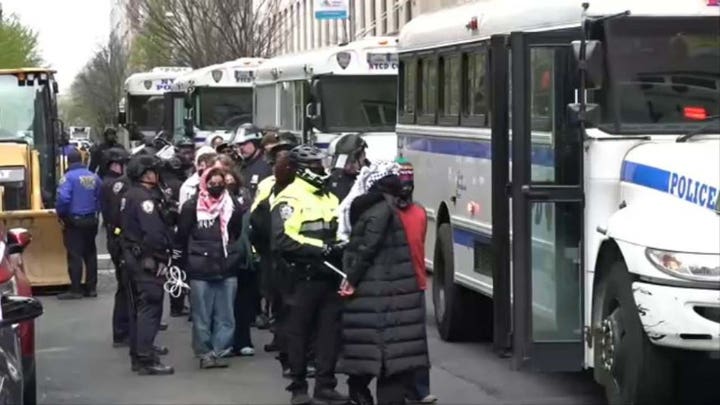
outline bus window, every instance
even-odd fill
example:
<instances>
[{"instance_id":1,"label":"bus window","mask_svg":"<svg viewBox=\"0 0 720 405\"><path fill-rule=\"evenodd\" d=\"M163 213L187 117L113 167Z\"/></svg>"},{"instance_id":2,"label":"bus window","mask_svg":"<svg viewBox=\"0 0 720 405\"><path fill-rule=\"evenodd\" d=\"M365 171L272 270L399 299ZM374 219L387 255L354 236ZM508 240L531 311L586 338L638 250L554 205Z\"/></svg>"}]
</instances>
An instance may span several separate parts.
<instances>
[{"instance_id":1,"label":"bus window","mask_svg":"<svg viewBox=\"0 0 720 405\"><path fill-rule=\"evenodd\" d=\"M401 94L401 100L399 106L399 110L403 118L403 122L410 123L414 122L414 113L416 101L416 86L418 86L417 75L417 61L414 59L409 59L401 61L400 77L402 89Z\"/></svg>"},{"instance_id":2,"label":"bus window","mask_svg":"<svg viewBox=\"0 0 720 405\"><path fill-rule=\"evenodd\" d=\"M293 115L294 109L294 96L295 82L280 82L280 89L280 128L287 130L292 130L294 125L294 119Z\"/></svg>"},{"instance_id":3,"label":"bus window","mask_svg":"<svg viewBox=\"0 0 720 405\"><path fill-rule=\"evenodd\" d=\"M420 102L418 106L418 114L424 118L425 123L434 123L434 118L436 113L437 105L438 76L437 73L437 59L433 56L424 58L421 62L421 76L418 84L420 85L419 89L418 96Z\"/></svg>"},{"instance_id":4,"label":"bus window","mask_svg":"<svg viewBox=\"0 0 720 405\"><path fill-rule=\"evenodd\" d=\"M439 109L442 116L442 122L448 124L453 124L457 125L457 120L460 111L461 97L461 60L459 55L449 55L441 58L440 62L440 97L441 97Z\"/></svg>"},{"instance_id":5,"label":"bus window","mask_svg":"<svg viewBox=\"0 0 720 405\"><path fill-rule=\"evenodd\" d=\"M554 63L555 51L551 48L533 48L530 53L531 75L531 130L547 132L552 130L552 126L554 95Z\"/></svg>"},{"instance_id":6,"label":"bus window","mask_svg":"<svg viewBox=\"0 0 720 405\"><path fill-rule=\"evenodd\" d=\"M463 72L463 76L465 92L463 100L463 115L468 123L486 127L489 125L489 98L488 83L486 79L488 62L487 53L487 49L480 49L464 55Z\"/></svg>"}]
</instances>

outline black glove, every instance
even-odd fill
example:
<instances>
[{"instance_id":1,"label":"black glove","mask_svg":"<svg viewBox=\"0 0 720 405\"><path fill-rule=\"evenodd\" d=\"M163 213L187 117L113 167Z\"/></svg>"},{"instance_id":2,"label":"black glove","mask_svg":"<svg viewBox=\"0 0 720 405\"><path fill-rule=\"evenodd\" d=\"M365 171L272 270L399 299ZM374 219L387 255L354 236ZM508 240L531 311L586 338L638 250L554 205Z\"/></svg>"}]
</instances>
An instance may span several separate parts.
<instances>
[{"instance_id":1,"label":"black glove","mask_svg":"<svg viewBox=\"0 0 720 405\"><path fill-rule=\"evenodd\" d=\"M347 245L347 242L336 242L331 244L324 247L323 253L323 257L332 263L335 264L341 265L343 253Z\"/></svg>"}]
</instances>

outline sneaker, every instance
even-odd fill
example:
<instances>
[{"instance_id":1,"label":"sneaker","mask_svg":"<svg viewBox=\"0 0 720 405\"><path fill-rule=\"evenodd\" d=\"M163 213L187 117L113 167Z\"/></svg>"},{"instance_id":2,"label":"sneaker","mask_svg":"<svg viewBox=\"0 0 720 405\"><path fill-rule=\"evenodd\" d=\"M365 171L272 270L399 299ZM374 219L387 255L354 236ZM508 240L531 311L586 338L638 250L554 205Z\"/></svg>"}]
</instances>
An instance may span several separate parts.
<instances>
[{"instance_id":1,"label":"sneaker","mask_svg":"<svg viewBox=\"0 0 720 405\"><path fill-rule=\"evenodd\" d=\"M438 400L439 399L435 396L431 394L428 395L420 400L419 399L419 403L424 404L432 404L437 402Z\"/></svg>"},{"instance_id":2,"label":"sneaker","mask_svg":"<svg viewBox=\"0 0 720 405\"><path fill-rule=\"evenodd\" d=\"M217 359L213 357L202 357L201 359L200 357L199 367L202 369L206 369L215 368L217 365Z\"/></svg>"},{"instance_id":3,"label":"sneaker","mask_svg":"<svg viewBox=\"0 0 720 405\"><path fill-rule=\"evenodd\" d=\"M224 357L216 357L215 360L215 366L218 368L226 368L230 366L230 363L228 359Z\"/></svg>"},{"instance_id":4,"label":"sneaker","mask_svg":"<svg viewBox=\"0 0 720 405\"><path fill-rule=\"evenodd\" d=\"M269 328L270 326L269 318L264 314L259 314L261 315L258 315L255 322L255 326L257 329L264 330Z\"/></svg>"},{"instance_id":5,"label":"sneaker","mask_svg":"<svg viewBox=\"0 0 720 405\"><path fill-rule=\"evenodd\" d=\"M239 352L240 356L246 356L244 357L250 356L254 356L255 352L254 348L250 347L243 347Z\"/></svg>"},{"instance_id":6,"label":"sneaker","mask_svg":"<svg viewBox=\"0 0 720 405\"><path fill-rule=\"evenodd\" d=\"M84 295L78 292L68 291L58 295L57 298L59 300L75 300L82 299Z\"/></svg>"},{"instance_id":7,"label":"sneaker","mask_svg":"<svg viewBox=\"0 0 720 405\"><path fill-rule=\"evenodd\" d=\"M89 290L85 294L84 293L85 297L96 298L97 296L98 295L96 290Z\"/></svg>"}]
</instances>

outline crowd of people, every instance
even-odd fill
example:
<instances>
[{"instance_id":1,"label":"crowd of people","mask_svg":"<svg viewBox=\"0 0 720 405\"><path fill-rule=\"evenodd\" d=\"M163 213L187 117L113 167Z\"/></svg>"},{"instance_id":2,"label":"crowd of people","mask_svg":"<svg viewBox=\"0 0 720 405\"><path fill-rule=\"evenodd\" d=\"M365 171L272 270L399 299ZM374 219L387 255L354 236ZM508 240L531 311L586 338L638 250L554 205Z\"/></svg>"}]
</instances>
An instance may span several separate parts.
<instances>
[{"instance_id":1,"label":"crowd of people","mask_svg":"<svg viewBox=\"0 0 720 405\"><path fill-rule=\"evenodd\" d=\"M255 355L250 329L253 325L270 328L274 339L265 345L265 351L277 353L283 377L290 379L290 404L374 404L431 403L428 350L425 323L425 286L424 244L427 221L424 208L413 202L413 165L401 158L391 162L369 162L366 157L367 145L359 134L346 134L334 139L328 150L331 160L315 146L303 144L291 133L244 124L234 129L229 139L216 138L199 148L187 140L170 146L162 137L149 140L131 155L117 141L114 131L106 131L106 140L91 153L91 167L85 167L76 151L67 152L68 169L58 189L57 211L64 227L71 287L60 299L77 299L96 296L97 264L94 239L101 219L107 235L108 250L116 270L117 287L112 325L114 347L128 347L132 370L142 375L171 375L175 370L160 360L169 349L155 345L155 336L166 326L161 321L165 293L170 291L170 316L188 316L192 322L192 347L201 369L229 366L228 357ZM338 389L338 375L347 375L347 396ZM308 391L308 378L315 378L312 398ZM87 272L84 292L82 287L83 261ZM368 389L371 380L376 379L375 395Z\"/></svg>"}]
</instances>

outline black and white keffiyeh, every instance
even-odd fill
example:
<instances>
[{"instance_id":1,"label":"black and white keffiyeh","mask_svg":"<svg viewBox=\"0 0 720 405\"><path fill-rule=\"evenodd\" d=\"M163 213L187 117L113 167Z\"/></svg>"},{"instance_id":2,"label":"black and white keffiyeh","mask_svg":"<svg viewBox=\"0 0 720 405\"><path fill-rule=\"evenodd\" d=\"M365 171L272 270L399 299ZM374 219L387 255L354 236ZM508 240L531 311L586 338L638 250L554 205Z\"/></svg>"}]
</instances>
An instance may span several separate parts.
<instances>
[{"instance_id":1,"label":"black and white keffiyeh","mask_svg":"<svg viewBox=\"0 0 720 405\"><path fill-rule=\"evenodd\" d=\"M381 161L370 164L370 166L363 167L358 175L354 184L349 193L339 206L337 239L341 241L348 241L350 236L351 229L350 212L350 208L354 200L358 197L367 193L375 183L388 176L395 175L399 175L400 167L396 162L388 161Z\"/></svg>"}]
</instances>

